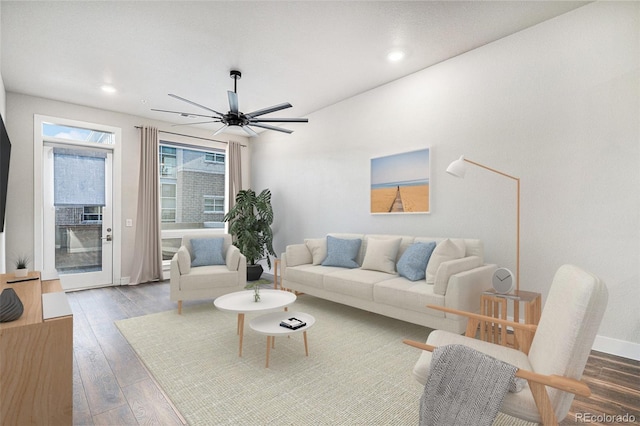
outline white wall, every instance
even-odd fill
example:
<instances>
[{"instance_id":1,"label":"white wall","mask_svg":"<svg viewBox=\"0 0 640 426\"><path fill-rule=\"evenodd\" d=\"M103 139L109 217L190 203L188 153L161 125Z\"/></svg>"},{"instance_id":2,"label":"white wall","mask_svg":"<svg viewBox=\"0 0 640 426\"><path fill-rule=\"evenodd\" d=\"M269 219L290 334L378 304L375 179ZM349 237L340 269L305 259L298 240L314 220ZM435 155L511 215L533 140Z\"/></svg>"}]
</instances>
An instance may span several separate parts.
<instances>
[{"instance_id":1,"label":"white wall","mask_svg":"<svg viewBox=\"0 0 640 426\"><path fill-rule=\"evenodd\" d=\"M554 272L561 264L574 263L600 276L607 283L611 297L595 348L640 360L640 217L640 100L640 4L633 2L605 2L591 4L521 32L311 114L307 125L296 125L292 136L268 131L253 143L252 188L272 190L276 220L274 225L276 250L282 252L286 244L302 242L304 237L319 237L331 231L373 232L430 236L477 237L485 241L486 261L515 269L515 182L472 166L463 181L445 174L446 166L460 155L522 178L521 289L541 292L545 301ZM369 215L369 158L421 148L431 147L431 215Z\"/></svg>"},{"instance_id":2,"label":"white wall","mask_svg":"<svg viewBox=\"0 0 640 426\"><path fill-rule=\"evenodd\" d=\"M129 277L131 269L135 239L140 154L139 139L139 130L133 126L152 125L162 130L177 131L166 123L129 115L46 99L8 92L7 97L7 129L12 141L12 154L9 181L6 238L6 251L8 259L16 254L27 253L32 260L34 256L34 185L33 176L34 114L44 115L118 127L122 129L122 227L121 277ZM207 138L211 138L211 131L194 128L181 128L180 133ZM248 183L250 157L248 148L243 159L243 181ZM224 140L235 140L247 145L247 137L222 134L215 139ZM134 227L125 227L125 219L133 219ZM184 143L194 142L184 138ZM114 277L115 282L119 282L120 277ZM223 149L225 145L217 144Z\"/></svg>"}]
</instances>

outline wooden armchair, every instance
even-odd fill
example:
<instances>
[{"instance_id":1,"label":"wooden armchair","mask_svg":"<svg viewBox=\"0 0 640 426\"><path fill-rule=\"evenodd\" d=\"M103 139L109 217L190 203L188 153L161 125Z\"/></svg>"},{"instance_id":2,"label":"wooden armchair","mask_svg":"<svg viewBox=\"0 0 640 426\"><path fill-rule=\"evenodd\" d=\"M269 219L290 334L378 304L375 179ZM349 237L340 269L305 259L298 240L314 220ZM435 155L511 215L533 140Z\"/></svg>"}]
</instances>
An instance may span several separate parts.
<instances>
[{"instance_id":1,"label":"wooden armchair","mask_svg":"<svg viewBox=\"0 0 640 426\"><path fill-rule=\"evenodd\" d=\"M429 375L432 351L437 347L452 344L462 344L518 367L517 377L527 379L528 387L517 393L507 393L500 411L512 416L533 422L541 422L545 425L555 425L567 415L575 394L589 397L590 391L587 385L580 380L607 304L608 295L606 287L600 279L572 265L563 265L556 273L538 326L518 323L434 306L428 307L470 318L465 336L438 330L433 331L429 336L426 343L405 340L404 343L424 350L414 368L413 373L418 382L425 384ZM486 321L512 328L521 350L474 339L479 321Z\"/></svg>"}]
</instances>

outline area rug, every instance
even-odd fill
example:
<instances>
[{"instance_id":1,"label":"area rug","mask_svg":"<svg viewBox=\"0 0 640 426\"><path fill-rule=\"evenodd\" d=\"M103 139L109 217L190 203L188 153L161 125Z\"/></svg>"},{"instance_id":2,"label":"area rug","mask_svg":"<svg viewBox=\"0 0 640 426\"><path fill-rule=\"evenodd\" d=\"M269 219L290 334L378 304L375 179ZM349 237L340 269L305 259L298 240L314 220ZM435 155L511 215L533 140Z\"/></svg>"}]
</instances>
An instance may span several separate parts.
<instances>
[{"instance_id":1,"label":"area rug","mask_svg":"<svg viewBox=\"0 0 640 426\"><path fill-rule=\"evenodd\" d=\"M305 356L302 334L277 339L271 354L269 369L265 368L266 337L249 330L248 323L253 316L247 316L242 357L238 357L238 337L236 333L236 315L218 311L211 302L185 307L181 316L175 310L115 322L117 326L176 407L190 425L211 425L222 424L247 425L417 425L422 386L412 378L411 371L419 355L419 350L402 344L402 339L426 340L429 329L309 296L301 296L289 310L310 313L317 319L315 325L308 330L309 356ZM525 425L529 424L501 414L494 425Z\"/></svg>"}]
</instances>

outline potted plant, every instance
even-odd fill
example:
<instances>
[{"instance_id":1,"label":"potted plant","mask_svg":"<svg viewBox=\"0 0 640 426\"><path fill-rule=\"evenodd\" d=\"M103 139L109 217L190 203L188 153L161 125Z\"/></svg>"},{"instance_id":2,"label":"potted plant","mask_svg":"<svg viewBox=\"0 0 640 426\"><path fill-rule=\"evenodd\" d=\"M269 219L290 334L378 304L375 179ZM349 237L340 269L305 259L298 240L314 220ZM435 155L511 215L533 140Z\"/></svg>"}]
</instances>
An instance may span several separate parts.
<instances>
[{"instance_id":1,"label":"potted plant","mask_svg":"<svg viewBox=\"0 0 640 426\"><path fill-rule=\"evenodd\" d=\"M276 256L273 247L273 234L271 228L273 220L273 211L271 203L271 194L269 189L265 189L258 195L252 189L240 190L236 196L235 204L224 217L224 221L230 223L229 232L234 239L233 243L247 259L247 281L259 280L264 268L256 262L265 258L270 269L271 267L270 255Z\"/></svg>"},{"instance_id":2,"label":"potted plant","mask_svg":"<svg viewBox=\"0 0 640 426\"><path fill-rule=\"evenodd\" d=\"M28 268L29 258L25 255L20 255L22 256L18 256L15 260L15 264L16 268L15 275L17 277L26 277L28 274Z\"/></svg>"}]
</instances>

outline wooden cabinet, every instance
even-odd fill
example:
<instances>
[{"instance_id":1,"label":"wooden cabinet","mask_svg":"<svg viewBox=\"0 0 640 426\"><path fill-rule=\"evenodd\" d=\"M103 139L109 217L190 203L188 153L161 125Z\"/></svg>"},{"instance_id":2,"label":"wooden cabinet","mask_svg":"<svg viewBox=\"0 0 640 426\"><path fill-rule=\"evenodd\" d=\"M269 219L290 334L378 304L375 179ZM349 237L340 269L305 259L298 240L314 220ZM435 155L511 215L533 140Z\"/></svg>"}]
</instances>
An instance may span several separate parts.
<instances>
[{"instance_id":1,"label":"wooden cabinet","mask_svg":"<svg viewBox=\"0 0 640 426\"><path fill-rule=\"evenodd\" d=\"M18 320L0 324L0 425L71 425L73 409L73 319L70 307L58 281L41 283L39 272L31 272L29 276L32 280L10 283L14 278L13 274L0 274L1 291L9 287L13 288L24 306L24 312Z\"/></svg>"}]
</instances>

